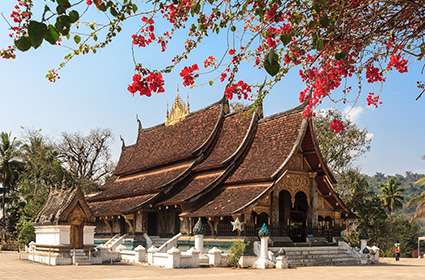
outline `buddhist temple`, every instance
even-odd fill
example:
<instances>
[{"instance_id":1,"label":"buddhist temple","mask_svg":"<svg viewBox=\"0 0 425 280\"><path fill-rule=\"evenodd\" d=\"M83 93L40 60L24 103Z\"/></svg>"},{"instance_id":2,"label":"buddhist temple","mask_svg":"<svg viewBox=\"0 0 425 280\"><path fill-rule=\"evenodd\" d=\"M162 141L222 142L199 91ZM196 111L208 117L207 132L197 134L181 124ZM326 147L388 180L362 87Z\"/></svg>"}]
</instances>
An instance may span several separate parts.
<instances>
[{"instance_id":1,"label":"buddhist temple","mask_svg":"<svg viewBox=\"0 0 425 280\"><path fill-rule=\"evenodd\" d=\"M336 181L321 155L311 120L304 117L302 106L264 118L261 106L251 107L232 113L225 98L199 111L190 112L189 106L177 97L163 124L148 128L143 128L140 121L136 144L123 146L120 157L113 175L102 187L102 191L87 199L92 213L96 218L96 236L105 238L120 234L139 236L146 234L150 236L170 237L177 234L192 235L193 227L200 217L208 224L207 235L217 238L235 236L246 238L257 236L258 230L263 224L269 225L272 241L305 242L308 238L321 237L329 239L340 234L350 213L333 189Z\"/></svg>"}]
</instances>

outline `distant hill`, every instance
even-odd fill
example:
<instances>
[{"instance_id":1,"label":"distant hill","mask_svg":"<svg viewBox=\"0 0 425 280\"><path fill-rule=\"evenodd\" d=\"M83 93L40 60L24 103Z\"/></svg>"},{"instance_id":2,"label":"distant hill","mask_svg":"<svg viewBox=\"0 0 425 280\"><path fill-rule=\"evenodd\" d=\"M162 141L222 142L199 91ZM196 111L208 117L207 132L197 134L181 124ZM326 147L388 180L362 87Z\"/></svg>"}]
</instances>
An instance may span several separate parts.
<instances>
[{"instance_id":1,"label":"distant hill","mask_svg":"<svg viewBox=\"0 0 425 280\"><path fill-rule=\"evenodd\" d=\"M404 195L405 195L404 207L401 211L405 214L412 217L415 211L416 205L414 205L411 207L406 207L407 202L411 200L414 197L420 194L425 191L425 186L420 186L415 183L416 181L425 176L425 174L421 174L408 171L403 175L399 174L393 175L386 175L382 173L378 172L375 175L371 176L366 175L368 181L370 186L375 192L379 193L380 186L391 178L395 178L400 183L402 188L405 189Z\"/></svg>"}]
</instances>

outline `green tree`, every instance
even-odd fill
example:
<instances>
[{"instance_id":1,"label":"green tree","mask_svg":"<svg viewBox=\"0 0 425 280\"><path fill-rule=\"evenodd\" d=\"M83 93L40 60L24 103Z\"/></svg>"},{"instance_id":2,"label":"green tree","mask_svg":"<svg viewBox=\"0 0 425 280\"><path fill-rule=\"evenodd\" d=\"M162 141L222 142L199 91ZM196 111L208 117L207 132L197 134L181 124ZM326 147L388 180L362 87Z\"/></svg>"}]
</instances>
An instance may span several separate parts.
<instances>
[{"instance_id":1,"label":"green tree","mask_svg":"<svg viewBox=\"0 0 425 280\"><path fill-rule=\"evenodd\" d=\"M22 246L28 245L31 241L35 241L35 230L32 221L30 221L22 220L18 225L18 233L17 240L19 245Z\"/></svg>"},{"instance_id":2,"label":"green tree","mask_svg":"<svg viewBox=\"0 0 425 280\"><path fill-rule=\"evenodd\" d=\"M400 183L394 178L390 178L390 180L384 184L382 184L380 188L381 194L381 198L387 210L390 215L392 214L394 210L398 209L403 207L403 203L404 197L403 195L404 189L400 188Z\"/></svg>"},{"instance_id":3,"label":"green tree","mask_svg":"<svg viewBox=\"0 0 425 280\"><path fill-rule=\"evenodd\" d=\"M323 114L318 114L314 119L314 124L316 131L319 144L322 154L333 171L340 175L345 171L350 168L353 161L358 158L370 149L371 140L366 129L362 129L350 120L342 115L340 111L329 111ZM334 133L330 128L330 123L336 118L342 120L345 128L341 133Z\"/></svg>"},{"instance_id":4,"label":"green tree","mask_svg":"<svg viewBox=\"0 0 425 280\"><path fill-rule=\"evenodd\" d=\"M22 167L22 162L19 157L20 157L20 142L9 133L2 132L0 135L0 183L2 186L2 202L1 200L3 226L7 226L7 220L8 216L7 209L8 198L14 190L19 177L19 171ZM5 228L4 230L4 236L5 234Z\"/></svg>"},{"instance_id":5,"label":"green tree","mask_svg":"<svg viewBox=\"0 0 425 280\"><path fill-rule=\"evenodd\" d=\"M43 206L51 189L59 187L64 187L64 184L70 185L74 182L71 174L62 166L58 152L45 136L41 135L39 131L29 131L23 141L22 150L22 157L24 161L24 169L20 177L18 184L20 193L25 202L22 220L30 220L34 218Z\"/></svg>"}]
</instances>

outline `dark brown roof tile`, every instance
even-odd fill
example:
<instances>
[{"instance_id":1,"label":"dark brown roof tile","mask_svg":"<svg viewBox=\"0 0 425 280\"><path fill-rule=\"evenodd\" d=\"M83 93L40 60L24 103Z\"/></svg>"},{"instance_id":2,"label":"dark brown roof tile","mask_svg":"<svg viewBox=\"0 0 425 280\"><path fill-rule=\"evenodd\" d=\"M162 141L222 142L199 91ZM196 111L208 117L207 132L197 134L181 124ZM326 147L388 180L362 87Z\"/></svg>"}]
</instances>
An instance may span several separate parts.
<instances>
[{"instance_id":1,"label":"dark brown roof tile","mask_svg":"<svg viewBox=\"0 0 425 280\"><path fill-rule=\"evenodd\" d=\"M204 145L214 132L223 112L223 104L220 102L205 109L190 114L183 120L175 124L169 126L161 125L146 129L142 129L139 133L137 142L133 148L129 148L129 153L126 148L120 160L119 168L115 172L116 175L133 173L163 165L191 158L194 156L194 152L203 147Z\"/></svg>"},{"instance_id":2,"label":"dark brown roof tile","mask_svg":"<svg viewBox=\"0 0 425 280\"><path fill-rule=\"evenodd\" d=\"M271 184L269 185L255 185L235 186L227 187L218 195L212 200L197 210L189 214L189 216L199 217L206 216L226 216L230 215L240 208L244 206L252 201L270 188Z\"/></svg>"},{"instance_id":3,"label":"dark brown roof tile","mask_svg":"<svg viewBox=\"0 0 425 280\"><path fill-rule=\"evenodd\" d=\"M225 183L270 180L272 176L289 156L297 140L302 128L302 123L304 118L302 109L296 110L269 117L260 121L257 127L256 133L252 144L248 152L240 165L233 174Z\"/></svg>"},{"instance_id":4,"label":"dark brown roof tile","mask_svg":"<svg viewBox=\"0 0 425 280\"><path fill-rule=\"evenodd\" d=\"M109 200L106 201L92 202L89 203L90 208L94 216L98 217L101 216L108 216L125 214L137 208L142 206L158 194L155 193L153 194L148 194L144 195L125 198Z\"/></svg>"}]
</instances>

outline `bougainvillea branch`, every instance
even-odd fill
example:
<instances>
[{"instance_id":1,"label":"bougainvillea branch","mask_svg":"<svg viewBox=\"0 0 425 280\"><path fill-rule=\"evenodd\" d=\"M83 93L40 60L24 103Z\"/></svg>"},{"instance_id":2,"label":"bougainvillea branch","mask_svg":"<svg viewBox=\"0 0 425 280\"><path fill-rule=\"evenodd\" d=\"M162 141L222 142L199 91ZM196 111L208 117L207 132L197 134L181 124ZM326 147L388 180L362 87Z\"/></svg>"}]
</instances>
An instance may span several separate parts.
<instances>
[{"instance_id":1,"label":"bougainvillea branch","mask_svg":"<svg viewBox=\"0 0 425 280\"><path fill-rule=\"evenodd\" d=\"M384 83L388 78L388 72L395 71L405 74L409 69L409 63L423 60L425 52L425 2L418 0L247 0L242 1L228 0L179 0L125 1L89 0L81 1L53 0L38 7L41 13L35 14L35 3L31 0L18 0L10 14L10 36L14 44L0 51L1 58L14 59L17 50L24 52L32 48L37 49L44 43L60 46L71 43L71 50L56 69L49 70L47 77L51 82L59 79L59 71L75 56L95 52L109 44L123 28L123 23L135 18L133 35L127 39L131 42L135 73L128 87L129 92L147 96L164 92L164 82L169 72L178 71L184 86L192 87L199 84L199 80L207 79L212 86L216 80L223 84L225 96L230 99L237 98L256 100L261 87L261 95L267 94L289 71L297 71L305 84L305 88L299 93L300 102L306 103L305 116L311 116L318 105L326 98L331 99L337 89L343 88L341 100L345 101L350 98L351 90L346 81L352 77L364 78L369 83ZM177 30L185 33L184 48L181 53L173 53L174 57L162 69L149 69L141 58L137 57L135 49L157 46L161 52L167 52L170 41L179 40L176 35ZM203 48L201 41L212 34L220 34L227 39L223 43L226 51L218 58L210 54L197 63L186 63L194 49ZM239 78L242 64L251 64L254 71L263 71L267 77L264 82L257 83ZM369 106L378 107L383 100L377 93L369 92L364 100ZM107 21L103 23L93 21L89 16L96 12L106 15ZM336 118L331 127L336 132L344 130L342 124Z\"/></svg>"}]
</instances>

